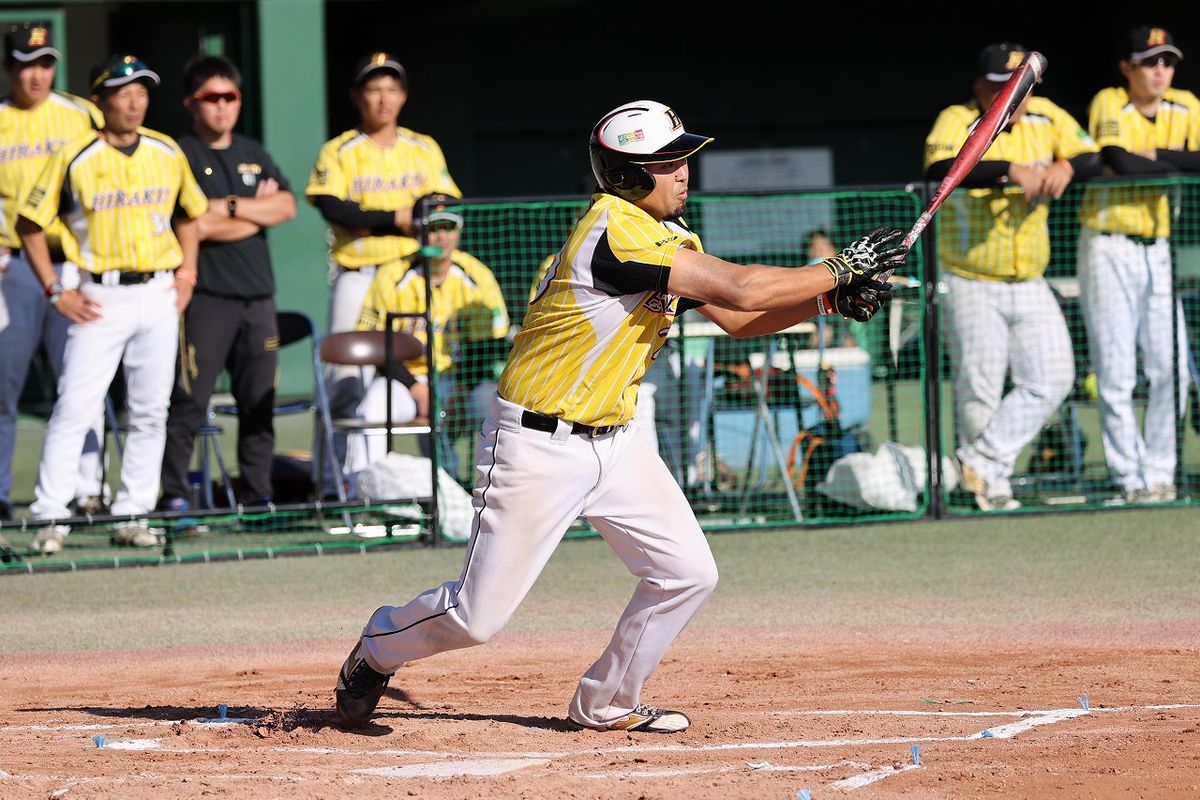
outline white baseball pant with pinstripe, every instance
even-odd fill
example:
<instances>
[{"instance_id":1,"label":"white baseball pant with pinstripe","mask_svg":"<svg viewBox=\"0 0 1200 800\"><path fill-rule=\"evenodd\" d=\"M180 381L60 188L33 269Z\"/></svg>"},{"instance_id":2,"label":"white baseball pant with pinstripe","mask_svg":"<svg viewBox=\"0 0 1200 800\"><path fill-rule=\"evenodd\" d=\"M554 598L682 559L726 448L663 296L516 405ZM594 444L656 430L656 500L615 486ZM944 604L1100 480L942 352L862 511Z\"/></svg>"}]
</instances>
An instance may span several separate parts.
<instances>
[{"instance_id":1,"label":"white baseball pant with pinstripe","mask_svg":"<svg viewBox=\"0 0 1200 800\"><path fill-rule=\"evenodd\" d=\"M1011 478L1017 458L1068 395L1074 383L1074 359L1068 329L1059 304L1043 278L1014 282L975 280L944 272L942 279L947 290L943 309L943 335L953 364L958 444L957 455L961 462L976 471L987 484L989 497L1012 495ZM1006 373L1011 373L1013 388L1007 395L1003 394Z\"/></svg>"},{"instance_id":2,"label":"white baseball pant with pinstripe","mask_svg":"<svg viewBox=\"0 0 1200 800\"><path fill-rule=\"evenodd\" d=\"M1176 461L1176 420L1185 410L1187 380L1179 381L1179 405L1175 403L1173 388L1177 379L1171 363L1178 350L1178 375L1187 376L1187 339L1181 305L1176 304L1176 323L1171 316L1173 291L1169 241L1160 237L1152 244L1144 244L1122 235L1108 235L1084 228L1079 240L1078 272L1091 361L1096 371L1105 455L1112 477L1126 492L1174 484ZM1139 428L1133 402L1139 352L1150 388L1142 432Z\"/></svg>"}]
</instances>

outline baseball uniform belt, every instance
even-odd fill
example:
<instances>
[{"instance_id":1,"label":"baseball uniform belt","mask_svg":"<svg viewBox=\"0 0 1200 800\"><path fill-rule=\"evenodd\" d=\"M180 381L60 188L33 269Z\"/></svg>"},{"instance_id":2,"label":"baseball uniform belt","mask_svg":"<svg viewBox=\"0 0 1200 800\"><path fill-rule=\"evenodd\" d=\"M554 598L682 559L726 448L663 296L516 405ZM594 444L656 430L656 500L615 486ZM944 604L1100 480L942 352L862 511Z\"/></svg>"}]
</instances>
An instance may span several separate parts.
<instances>
[{"instance_id":1,"label":"baseball uniform belt","mask_svg":"<svg viewBox=\"0 0 1200 800\"><path fill-rule=\"evenodd\" d=\"M50 248L50 257L52 262L56 264L62 263L67 260L64 251L60 248ZM9 249L11 257L15 258L20 256L22 252L22 248L11 248Z\"/></svg>"},{"instance_id":2,"label":"baseball uniform belt","mask_svg":"<svg viewBox=\"0 0 1200 800\"><path fill-rule=\"evenodd\" d=\"M159 276L171 273L175 270L147 271L122 271L112 270L101 273L93 273L80 270L81 279L110 286L115 285L138 285L148 283Z\"/></svg>"},{"instance_id":3,"label":"baseball uniform belt","mask_svg":"<svg viewBox=\"0 0 1200 800\"><path fill-rule=\"evenodd\" d=\"M1105 233L1106 236L1122 236L1136 244L1147 246L1154 246L1159 239L1156 237L1150 237L1136 236L1127 234Z\"/></svg>"},{"instance_id":4,"label":"baseball uniform belt","mask_svg":"<svg viewBox=\"0 0 1200 800\"><path fill-rule=\"evenodd\" d=\"M521 419L522 427L554 434L557 429L560 419L556 417L524 409ZM598 426L593 426L577 422L570 422L572 429L572 433L583 434L593 437L604 435L615 431L622 426L618 425Z\"/></svg>"}]
</instances>

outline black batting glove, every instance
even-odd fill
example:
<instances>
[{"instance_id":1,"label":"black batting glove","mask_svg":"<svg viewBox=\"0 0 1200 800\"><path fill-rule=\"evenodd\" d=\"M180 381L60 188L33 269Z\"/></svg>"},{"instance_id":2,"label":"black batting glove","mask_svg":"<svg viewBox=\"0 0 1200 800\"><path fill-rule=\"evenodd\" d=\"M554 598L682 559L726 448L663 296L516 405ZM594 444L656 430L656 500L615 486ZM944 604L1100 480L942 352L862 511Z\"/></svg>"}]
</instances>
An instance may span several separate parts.
<instances>
[{"instance_id":1,"label":"black batting glove","mask_svg":"<svg viewBox=\"0 0 1200 800\"><path fill-rule=\"evenodd\" d=\"M869 280L874 280L878 274L902 267L908 249L901 244L892 244L904 236L903 231L882 226L873 230L840 252L822 262L835 281L835 288L856 288Z\"/></svg>"},{"instance_id":2,"label":"black batting glove","mask_svg":"<svg viewBox=\"0 0 1200 800\"><path fill-rule=\"evenodd\" d=\"M837 287L830 293L833 304L837 311L845 317L858 322L867 322L885 305L893 299L892 283L869 278L865 283L855 288Z\"/></svg>"}]
</instances>

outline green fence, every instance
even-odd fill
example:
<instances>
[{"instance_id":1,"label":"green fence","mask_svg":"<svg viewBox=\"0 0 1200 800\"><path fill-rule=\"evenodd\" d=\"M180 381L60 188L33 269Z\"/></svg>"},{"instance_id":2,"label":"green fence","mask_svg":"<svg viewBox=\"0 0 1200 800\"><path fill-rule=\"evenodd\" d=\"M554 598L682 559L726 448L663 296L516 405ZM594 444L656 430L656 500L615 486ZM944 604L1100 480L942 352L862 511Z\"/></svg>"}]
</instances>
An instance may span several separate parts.
<instances>
[{"instance_id":1,"label":"green fence","mask_svg":"<svg viewBox=\"0 0 1200 800\"><path fill-rule=\"evenodd\" d=\"M1063 198L1032 204L1002 192L964 191L950 198L896 277L896 300L867 325L825 317L770 336L734 341L694 309L681 316L642 385L635 428L653 440L707 529L775 525L794 526L1192 500L1200 470L1200 420L1194 380L1200 311L1200 182L1179 178L1132 184L1106 180L1071 188ZM343 505L317 503L307 479L312 419L302 416L279 419L276 507L150 515L162 547L139 550L109 546L108 519L77 520L63 553L47 559L25 554L34 521L6 525L8 572L152 562L319 554L428 543L429 503L359 499ZM469 534L469 501L476 427L535 285L589 201L573 197L466 202L457 208L465 220L458 247L488 266L499 288L512 330L479 323L496 319L481 301L448 314L441 335L445 360L440 463L454 473L442 502L442 541L463 541ZM838 249L877 225L910 226L924 205L924 185L813 192L700 196L690 200L686 220L708 252L734 262L799 267L820 256L823 240ZM27 422L17 462L36 463L38 430ZM232 422L220 437L226 454L235 452ZM1110 235L1150 219L1158 229ZM13 495L32 492L28 465ZM415 457L418 447L405 436L398 448ZM580 520L569 535L590 535L586 521Z\"/></svg>"}]
</instances>

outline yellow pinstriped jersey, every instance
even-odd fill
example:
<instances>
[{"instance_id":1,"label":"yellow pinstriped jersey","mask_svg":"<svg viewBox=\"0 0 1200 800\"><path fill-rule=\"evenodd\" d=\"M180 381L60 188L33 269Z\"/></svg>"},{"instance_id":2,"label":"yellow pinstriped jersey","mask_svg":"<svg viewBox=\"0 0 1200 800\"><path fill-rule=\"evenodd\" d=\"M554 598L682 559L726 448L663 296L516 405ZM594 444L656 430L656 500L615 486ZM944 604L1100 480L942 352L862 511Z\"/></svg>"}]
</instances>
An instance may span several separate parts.
<instances>
[{"instance_id":1,"label":"yellow pinstriped jersey","mask_svg":"<svg viewBox=\"0 0 1200 800\"><path fill-rule=\"evenodd\" d=\"M60 216L70 233L62 240L67 257L86 271L99 274L110 270L153 271L177 268L182 262L183 252L170 224L179 209L193 220L206 212L209 202L199 187L181 150L172 139L155 131L139 127L139 141L132 155L125 155L94 132L65 145L53 155L22 206L19 214L44 228Z\"/></svg>"},{"instance_id":2,"label":"yellow pinstriped jersey","mask_svg":"<svg viewBox=\"0 0 1200 800\"><path fill-rule=\"evenodd\" d=\"M398 126L396 143L390 148L381 147L359 130L350 130L327 142L320 151L306 190L306 197L312 202L313 198L324 195L354 202L366 211L393 211L413 205L417 199L429 193L440 192L458 197L462 194L450 175L441 149L432 137ZM351 269L369 265L377 265L401 258L417 248L411 237L384 235L361 236L347 228L334 224L332 255L337 264Z\"/></svg>"},{"instance_id":3,"label":"yellow pinstriped jersey","mask_svg":"<svg viewBox=\"0 0 1200 800\"><path fill-rule=\"evenodd\" d=\"M539 285L498 386L500 395L509 401L541 413L591 425L625 424L631 420L636 408L638 384L665 341L677 309L679 298L666 292L669 270L681 247L701 250L699 238L680 223L660 222L631 203L611 195L600 194L579 221Z\"/></svg>"},{"instance_id":4,"label":"yellow pinstriped jersey","mask_svg":"<svg viewBox=\"0 0 1200 800\"><path fill-rule=\"evenodd\" d=\"M103 125L103 117L95 106L87 100L64 93L53 92L35 108L27 110L14 105L8 97L0 102L0 245L15 248L21 245L15 230L15 224L20 204L28 194L53 153L63 145ZM45 230L53 245L57 245L62 235L62 223L56 222Z\"/></svg>"},{"instance_id":5,"label":"yellow pinstriped jersey","mask_svg":"<svg viewBox=\"0 0 1200 800\"><path fill-rule=\"evenodd\" d=\"M1154 119L1148 119L1131 103L1125 87L1112 87L1101 90L1093 99L1089 109L1089 128L1099 147L1116 146L1131 152L1160 149L1200 151L1200 100L1189 91L1170 89L1166 91ZM1104 232L1144 237L1168 236L1170 232L1170 210L1168 197L1162 187L1096 186L1085 189L1080 218L1084 226Z\"/></svg>"},{"instance_id":6,"label":"yellow pinstriped jersey","mask_svg":"<svg viewBox=\"0 0 1200 800\"><path fill-rule=\"evenodd\" d=\"M994 280L1026 280L1042 276L1049 261L1048 206L1045 202L1031 203L1018 186L1001 186L957 190L946 200L938 215L938 258L942 267L961 276ZM1094 141L1068 113L1044 97L1031 97L1025 115L999 135L982 157L982 161L1003 160L1034 168L1046 168L1056 161L1099 150ZM926 140L924 168L955 156L980 118L980 107L973 101L945 108L938 117Z\"/></svg>"},{"instance_id":7,"label":"yellow pinstriped jersey","mask_svg":"<svg viewBox=\"0 0 1200 800\"><path fill-rule=\"evenodd\" d=\"M504 338L508 333L510 323L504 298L492 271L482 262L466 252L455 250L450 258L452 262L440 284L433 285L431 315L435 329L435 341L438 371L446 371L452 368L459 343ZM424 269L406 258L380 267L365 297L358 324L359 330L383 330L387 313L424 314L426 294ZM428 338L424 317L402 319L397 329L409 332L427 344ZM424 357L407 361L406 366L415 376L428 372Z\"/></svg>"}]
</instances>

